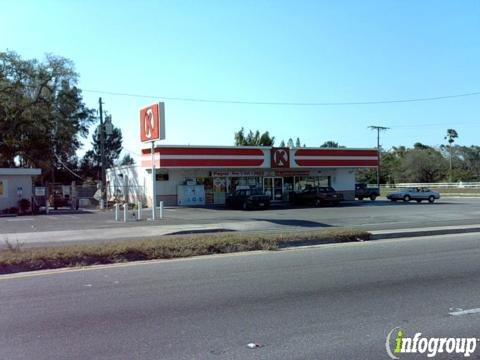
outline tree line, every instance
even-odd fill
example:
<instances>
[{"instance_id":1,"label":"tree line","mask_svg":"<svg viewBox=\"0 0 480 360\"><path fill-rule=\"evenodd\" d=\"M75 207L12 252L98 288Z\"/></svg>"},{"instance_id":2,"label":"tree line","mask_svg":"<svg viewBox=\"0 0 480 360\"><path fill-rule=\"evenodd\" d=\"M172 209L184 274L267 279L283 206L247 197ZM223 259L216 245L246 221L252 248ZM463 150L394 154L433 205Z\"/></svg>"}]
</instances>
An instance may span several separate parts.
<instances>
[{"instance_id":1,"label":"tree line","mask_svg":"<svg viewBox=\"0 0 480 360\"><path fill-rule=\"evenodd\" d=\"M79 77L71 60L50 54L42 61L35 59L23 59L13 51L0 52L0 167L34 167L42 169L42 181L61 182L83 179L87 177L98 178L100 163L100 146L99 129L97 124L98 114L95 109L88 107L83 100L82 92L77 86ZM106 142L107 166L111 166L119 157L122 150L122 137L121 130L114 127ZM82 159L78 159L77 152L82 146L82 141L86 139L92 126L95 128L91 149L87 151ZM128 157L123 161L132 162L132 158Z\"/></svg>"},{"instance_id":2,"label":"tree line","mask_svg":"<svg viewBox=\"0 0 480 360\"><path fill-rule=\"evenodd\" d=\"M444 138L448 144L435 147L416 142L412 147L398 146L387 150L380 149L381 160L380 173L380 182L386 184L404 183L408 182L415 183L474 181L480 181L480 146L462 146L454 144L459 135L455 129L448 129ZM238 146L275 146L275 137L270 135L269 131L263 132L250 130L246 133L244 127L234 134L234 143ZM357 182L376 184L376 169L359 169L357 173ZM301 145L301 141L298 137L295 142L290 138L287 143L282 140L279 146L292 148L305 147L305 144ZM318 145L324 148L345 148L337 142L330 140Z\"/></svg>"}]
</instances>

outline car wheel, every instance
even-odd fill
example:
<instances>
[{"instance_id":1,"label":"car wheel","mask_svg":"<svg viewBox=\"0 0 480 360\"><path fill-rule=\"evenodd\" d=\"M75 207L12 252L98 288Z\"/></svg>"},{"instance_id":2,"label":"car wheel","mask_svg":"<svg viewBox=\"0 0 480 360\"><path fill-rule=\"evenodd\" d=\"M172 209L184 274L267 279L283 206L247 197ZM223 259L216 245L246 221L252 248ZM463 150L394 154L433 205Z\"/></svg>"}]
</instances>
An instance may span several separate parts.
<instances>
[{"instance_id":1,"label":"car wheel","mask_svg":"<svg viewBox=\"0 0 480 360\"><path fill-rule=\"evenodd\" d=\"M431 195L428 199L429 203L434 203L435 199L434 196Z\"/></svg>"},{"instance_id":2,"label":"car wheel","mask_svg":"<svg viewBox=\"0 0 480 360\"><path fill-rule=\"evenodd\" d=\"M248 208L248 204L245 200L245 202L243 202L242 207L243 210L248 210L249 206Z\"/></svg>"},{"instance_id":3,"label":"car wheel","mask_svg":"<svg viewBox=\"0 0 480 360\"><path fill-rule=\"evenodd\" d=\"M314 200L314 205L315 207L319 207L321 204L320 198L319 200L318 198Z\"/></svg>"},{"instance_id":4,"label":"car wheel","mask_svg":"<svg viewBox=\"0 0 480 360\"><path fill-rule=\"evenodd\" d=\"M370 195L370 199L371 201L375 201L376 199L376 195Z\"/></svg>"},{"instance_id":5,"label":"car wheel","mask_svg":"<svg viewBox=\"0 0 480 360\"><path fill-rule=\"evenodd\" d=\"M408 195L406 195L403 197L403 201L405 202L409 202L411 199L412 198Z\"/></svg>"}]
</instances>

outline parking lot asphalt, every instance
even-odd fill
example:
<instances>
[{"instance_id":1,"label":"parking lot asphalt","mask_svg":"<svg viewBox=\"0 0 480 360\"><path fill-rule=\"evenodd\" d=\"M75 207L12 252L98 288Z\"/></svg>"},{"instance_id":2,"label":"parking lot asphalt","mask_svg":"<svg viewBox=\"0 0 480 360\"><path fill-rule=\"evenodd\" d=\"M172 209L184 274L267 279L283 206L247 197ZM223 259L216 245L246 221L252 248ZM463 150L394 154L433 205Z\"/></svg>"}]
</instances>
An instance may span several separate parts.
<instances>
[{"instance_id":1,"label":"parking lot asphalt","mask_svg":"<svg viewBox=\"0 0 480 360\"><path fill-rule=\"evenodd\" d=\"M242 230L242 224L246 225L244 230L257 229L255 223L264 224L258 229L305 229L327 227L352 227L375 230L455 225L480 224L480 199L468 198L444 198L433 204L423 203L393 203L385 200L348 202L339 206L314 208L310 207L273 207L269 210L247 211L218 208L195 208L173 207L165 209L165 219L153 221L130 221L126 223L114 221L114 211L86 211L74 212L66 210L44 215L0 218L0 234L36 233L58 231L77 231L115 228L119 229L137 227L166 227L180 230L185 226L197 225L198 229L204 225L221 227L222 224L236 224L235 230ZM151 214L146 210L143 217L147 217Z\"/></svg>"}]
</instances>

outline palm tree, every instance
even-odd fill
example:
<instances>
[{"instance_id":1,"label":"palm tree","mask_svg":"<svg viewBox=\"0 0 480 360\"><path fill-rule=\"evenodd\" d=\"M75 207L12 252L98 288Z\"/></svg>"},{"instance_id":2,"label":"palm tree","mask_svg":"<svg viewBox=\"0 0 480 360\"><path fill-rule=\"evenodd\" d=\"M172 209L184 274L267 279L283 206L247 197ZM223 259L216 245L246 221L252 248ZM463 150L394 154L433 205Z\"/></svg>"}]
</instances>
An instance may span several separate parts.
<instances>
[{"instance_id":1,"label":"palm tree","mask_svg":"<svg viewBox=\"0 0 480 360\"><path fill-rule=\"evenodd\" d=\"M452 129L447 129L447 135L443 138L448 141L450 160L450 165L449 178L449 182L452 182L452 145L455 141L456 138L458 138L458 134L456 130Z\"/></svg>"}]
</instances>

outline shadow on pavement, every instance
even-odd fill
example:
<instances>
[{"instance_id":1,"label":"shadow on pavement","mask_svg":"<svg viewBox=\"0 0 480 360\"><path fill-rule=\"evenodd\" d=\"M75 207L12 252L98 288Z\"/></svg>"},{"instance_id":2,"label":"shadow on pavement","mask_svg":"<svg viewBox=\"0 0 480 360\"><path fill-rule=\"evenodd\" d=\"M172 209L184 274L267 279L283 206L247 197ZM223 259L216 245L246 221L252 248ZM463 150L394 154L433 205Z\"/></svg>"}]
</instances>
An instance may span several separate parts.
<instances>
[{"instance_id":1,"label":"shadow on pavement","mask_svg":"<svg viewBox=\"0 0 480 360\"><path fill-rule=\"evenodd\" d=\"M254 219L252 220L259 221L267 221L272 223L275 224L287 226L305 227L309 228L320 227L330 227L332 226L324 223L322 223L308 220L290 219L275 219L261 218L257 218L259 219Z\"/></svg>"}]
</instances>

